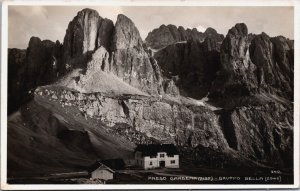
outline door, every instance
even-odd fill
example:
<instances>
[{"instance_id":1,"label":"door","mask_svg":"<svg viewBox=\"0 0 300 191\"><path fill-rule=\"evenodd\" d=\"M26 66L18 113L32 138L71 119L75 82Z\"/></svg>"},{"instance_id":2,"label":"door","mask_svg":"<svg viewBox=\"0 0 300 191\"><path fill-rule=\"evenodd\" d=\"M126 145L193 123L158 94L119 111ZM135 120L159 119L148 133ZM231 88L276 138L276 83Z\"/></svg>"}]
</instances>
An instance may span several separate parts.
<instances>
[{"instance_id":1,"label":"door","mask_svg":"<svg viewBox=\"0 0 300 191\"><path fill-rule=\"evenodd\" d=\"M159 164L160 167L165 167L165 161L160 161Z\"/></svg>"}]
</instances>

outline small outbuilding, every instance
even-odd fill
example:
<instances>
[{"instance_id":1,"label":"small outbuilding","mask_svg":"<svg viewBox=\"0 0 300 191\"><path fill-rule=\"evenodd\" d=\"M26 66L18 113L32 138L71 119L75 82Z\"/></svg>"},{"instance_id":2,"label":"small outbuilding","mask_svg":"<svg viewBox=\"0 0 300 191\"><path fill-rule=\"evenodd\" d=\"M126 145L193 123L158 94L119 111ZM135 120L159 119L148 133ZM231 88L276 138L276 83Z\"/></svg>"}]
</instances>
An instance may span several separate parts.
<instances>
[{"instance_id":1,"label":"small outbuilding","mask_svg":"<svg viewBox=\"0 0 300 191\"><path fill-rule=\"evenodd\" d=\"M170 144L142 144L137 146L135 150L135 157L136 165L141 167L145 169L162 168L179 168L179 152L175 146L176 145Z\"/></svg>"},{"instance_id":2,"label":"small outbuilding","mask_svg":"<svg viewBox=\"0 0 300 191\"><path fill-rule=\"evenodd\" d=\"M111 180L115 177L114 176L115 171L110 168L99 161L96 162L96 163L92 165L89 169L89 174L92 180L93 179L98 179L108 181L106 180Z\"/></svg>"}]
</instances>

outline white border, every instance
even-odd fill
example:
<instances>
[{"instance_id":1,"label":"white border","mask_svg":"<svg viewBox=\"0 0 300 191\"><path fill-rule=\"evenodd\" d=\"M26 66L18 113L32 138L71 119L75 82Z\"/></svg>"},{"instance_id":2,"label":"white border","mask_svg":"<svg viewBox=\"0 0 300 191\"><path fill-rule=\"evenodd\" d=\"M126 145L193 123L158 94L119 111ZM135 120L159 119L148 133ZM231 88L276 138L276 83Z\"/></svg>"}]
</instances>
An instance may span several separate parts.
<instances>
[{"instance_id":1,"label":"white border","mask_svg":"<svg viewBox=\"0 0 300 191\"><path fill-rule=\"evenodd\" d=\"M53 190L70 189L74 190L91 189L173 189L236 189L240 188L245 189L294 188L299 188L299 124L300 106L299 102L300 96L300 89L299 85L300 81L300 76L296 74L300 73L300 60L299 56L300 50L300 1L294 0L242 0L238 1L232 0L217 0L213 1L205 0L188 0L166 0L162 1L154 0L113 0L107 1L103 0L95 1L77 1L73 0L63 1L19 1L7 1L2 3L2 31L1 72L1 168L1 189L10 190ZM294 185L255 185L237 184L233 185L193 184L170 184L166 185L154 184L133 184L97 185L85 185L81 184L75 185L66 184L56 185L52 184L36 185L29 184L23 185L10 185L6 183L7 179L7 156L7 84L7 59L8 37L8 5L44 5L73 6L82 6L86 5L103 6L294 6L294 25L295 55L294 70L295 74L294 80L294 158Z\"/></svg>"}]
</instances>

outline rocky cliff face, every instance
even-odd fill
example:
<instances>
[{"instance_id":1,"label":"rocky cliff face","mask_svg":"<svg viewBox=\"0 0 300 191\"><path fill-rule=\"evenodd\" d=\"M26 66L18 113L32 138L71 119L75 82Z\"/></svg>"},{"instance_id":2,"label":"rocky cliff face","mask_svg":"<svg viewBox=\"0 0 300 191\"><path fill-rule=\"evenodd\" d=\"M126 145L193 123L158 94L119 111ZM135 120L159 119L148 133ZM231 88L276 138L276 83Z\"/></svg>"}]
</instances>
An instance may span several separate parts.
<instances>
[{"instance_id":1,"label":"rocky cliff face","mask_svg":"<svg viewBox=\"0 0 300 191\"><path fill-rule=\"evenodd\" d=\"M112 73L132 86L148 93L158 93L161 91L160 82L160 72L158 67L155 62L151 62L150 57L144 50L142 44L143 44L138 30L130 19L123 15L118 16L115 26L113 24L110 20L101 18L96 11L85 9L78 13L78 14L69 25L64 41L64 59L66 63L65 68L69 71L74 68L83 68L87 70L94 69L91 71L87 71L87 73L95 72L95 69L99 69L103 71ZM91 62L93 67L91 67Z\"/></svg>"},{"instance_id":2,"label":"rocky cliff face","mask_svg":"<svg viewBox=\"0 0 300 191\"><path fill-rule=\"evenodd\" d=\"M175 43L178 42L186 41L191 40L198 41L202 42L206 37L211 37L215 39L219 42L220 42L224 39L223 35L217 33L215 29L209 28L203 33L198 31L195 28L191 29L185 29L181 26L178 27L178 28L174 25L161 25L159 28L155 29L149 33L145 40L146 41L146 45L152 48L153 49L159 49Z\"/></svg>"},{"instance_id":3,"label":"rocky cliff face","mask_svg":"<svg viewBox=\"0 0 300 191\"><path fill-rule=\"evenodd\" d=\"M124 15L119 15L115 27L111 20L102 18L95 10L85 9L77 13L79 14L70 22L62 45L58 42L54 43L48 40L41 41L38 37L32 37L27 48L24 64L24 69L18 70L23 72L20 78L22 84L17 87L10 85L11 95L18 97L17 92L23 92L20 97L28 97L28 91L38 86L51 83L63 77L67 74L78 68L83 69L83 74L74 77L73 83L82 82L98 71L102 71L113 74L130 85L147 93L151 93L155 94L162 93L162 82L160 70L155 60L144 50L139 32L132 21ZM9 62L13 65L18 62L18 53L12 52ZM19 101L14 108L20 107ZM18 88L15 90L11 89Z\"/></svg>"},{"instance_id":4,"label":"rocky cliff face","mask_svg":"<svg viewBox=\"0 0 300 191\"><path fill-rule=\"evenodd\" d=\"M111 20L100 17L97 11L89 9L84 9L77 14L69 24L64 38L63 49L63 61L65 64L63 70L69 71L74 68L79 67L84 67L86 63L89 58L89 54L101 46L105 47L107 50L110 48L111 36L114 28Z\"/></svg>"},{"instance_id":5,"label":"rocky cliff face","mask_svg":"<svg viewBox=\"0 0 300 191\"><path fill-rule=\"evenodd\" d=\"M223 123L223 127L230 147L248 156L266 164L270 163L275 166L290 166L289 161L293 160L292 154L293 146L292 142L293 138L292 134L293 130L293 106L291 96L286 96L293 85L289 80L291 76L292 57L289 52L293 51L286 38L276 37L273 40L265 34L257 35L248 35L246 24L238 24L230 29L221 46L220 59L221 67L211 89L211 98L222 107L226 108L221 114ZM278 58L273 41L277 41L281 54L281 67L277 66L280 61L274 61ZM287 91L278 88L274 91L274 87L278 78L280 83L284 83ZM268 79L264 78L269 75ZM285 70L284 68L290 68Z\"/></svg>"},{"instance_id":6,"label":"rocky cliff face","mask_svg":"<svg viewBox=\"0 0 300 191\"><path fill-rule=\"evenodd\" d=\"M221 69L219 72L217 80L215 82L214 91L216 91L218 95L231 96L245 96L249 95L253 92L257 91L257 79L254 74L255 74L256 66L252 62L250 58L249 49L250 44L251 40L249 35L248 37L248 30L246 24L240 23L242 24L237 24L232 28L229 31L221 46L220 55Z\"/></svg>"},{"instance_id":7,"label":"rocky cliff face","mask_svg":"<svg viewBox=\"0 0 300 191\"><path fill-rule=\"evenodd\" d=\"M236 150L250 158L258 161L264 164L272 164L272 166L281 167L291 167L291 161L293 161L293 126L292 105L285 105L275 102L270 102L256 106L246 106L238 107L230 111L226 111L221 114L224 120L225 135L231 148Z\"/></svg>"},{"instance_id":8,"label":"rocky cliff face","mask_svg":"<svg viewBox=\"0 0 300 191\"><path fill-rule=\"evenodd\" d=\"M97 37L98 29L102 20L102 19L96 11L89 9L85 9L81 11L77 13L77 15L69 24L64 40L64 56L66 61L71 58L78 56L80 56L86 52L95 50L96 47L97 49Z\"/></svg>"},{"instance_id":9,"label":"rocky cliff face","mask_svg":"<svg viewBox=\"0 0 300 191\"><path fill-rule=\"evenodd\" d=\"M222 43L220 56L221 62L221 69L218 73L217 81L215 80L212 92L217 92L218 96L222 95L227 96L247 96L258 93L268 93L277 95L291 100L293 96L293 70L293 43L289 40L281 36L272 38L264 33L257 35L248 34L246 24L238 24L230 30Z\"/></svg>"},{"instance_id":10,"label":"rocky cliff face","mask_svg":"<svg viewBox=\"0 0 300 191\"><path fill-rule=\"evenodd\" d=\"M22 102L23 100L23 87L25 70L25 66L26 50L14 49L9 49L8 52L8 64L9 62L8 69L8 113L9 113L17 109Z\"/></svg>"},{"instance_id":11,"label":"rocky cliff face","mask_svg":"<svg viewBox=\"0 0 300 191\"><path fill-rule=\"evenodd\" d=\"M132 95L112 96L99 93L86 94L65 90L61 91L46 87L37 89L35 93L37 96L41 96L52 101L58 102L63 107L76 107L87 120L94 119L100 120L113 129L121 124L129 126L136 131L141 133L160 142L173 143L177 145L194 147L200 145L214 149L221 150L227 149L228 145L223 135L219 121L220 119L218 115L204 107L198 106L182 105L170 100L165 100L155 97Z\"/></svg>"},{"instance_id":12,"label":"rocky cliff face","mask_svg":"<svg viewBox=\"0 0 300 191\"><path fill-rule=\"evenodd\" d=\"M155 142L164 143L173 143L183 148L188 147L197 149L199 147L226 154L230 153L242 156L260 163L280 168L285 167L289 168L293 159L293 127L292 104L283 104L273 100L266 101L258 105L251 105L235 107L234 109L225 109L213 110L208 107L191 104L187 102L177 102L164 98L153 97L137 95L128 95L112 96L108 94L95 93L87 94L65 90L57 89L50 86L37 89L35 93L37 97L57 103L64 108L77 108L79 113L73 114L82 116L88 121L95 120L105 124L116 133L126 139L135 143Z\"/></svg>"},{"instance_id":13,"label":"rocky cliff face","mask_svg":"<svg viewBox=\"0 0 300 191\"><path fill-rule=\"evenodd\" d=\"M58 41L55 43L51 41L47 40L42 41L36 37L32 37L29 42L29 45L26 52L26 68L25 70L26 74L25 81L26 89L34 88L38 86L48 84L52 82L58 78L59 74L58 69L61 63L60 61L61 55L61 45Z\"/></svg>"},{"instance_id":14,"label":"rocky cliff face","mask_svg":"<svg viewBox=\"0 0 300 191\"><path fill-rule=\"evenodd\" d=\"M197 98L201 98L207 95L210 89L211 83L214 79L217 71L218 71L220 66L219 53L220 45L217 40L212 37L207 37L204 42L200 43L199 41L190 40L185 43L179 43L168 46L161 50L156 53L154 57L161 68L164 76L173 81L178 87L181 95Z\"/></svg>"},{"instance_id":15,"label":"rocky cliff face","mask_svg":"<svg viewBox=\"0 0 300 191\"><path fill-rule=\"evenodd\" d=\"M161 82L160 70L155 61L151 60L151 56L149 56L143 48L142 44L142 40L137 29L134 24L130 19L123 15L119 15L115 27L115 31L113 36L112 51L113 49L112 57L112 61L110 65L110 70L129 84L142 90L148 93L152 93L156 94L162 91L160 86Z\"/></svg>"},{"instance_id":16,"label":"rocky cliff face","mask_svg":"<svg viewBox=\"0 0 300 191\"><path fill-rule=\"evenodd\" d=\"M277 94L282 97L285 97L289 99L293 99L293 78L294 74L293 67L294 60L293 55L294 50L293 43L289 40L281 36L272 38L270 38L267 34L263 33L254 37L251 44L249 48L250 52L250 57L253 62L257 68L257 74L258 85L260 90L272 93Z\"/></svg>"},{"instance_id":17,"label":"rocky cliff face","mask_svg":"<svg viewBox=\"0 0 300 191\"><path fill-rule=\"evenodd\" d=\"M9 73L9 77L10 81L8 85L8 92L9 96L12 101L12 107L9 103L9 111L12 111L20 106L20 104L27 100L30 94L28 91L36 88L36 87L54 82L59 76L59 69L61 66L62 47L58 40L56 43L46 40L42 41L37 37L32 37L29 42L27 50L21 50L13 49L8 52Z\"/></svg>"}]
</instances>

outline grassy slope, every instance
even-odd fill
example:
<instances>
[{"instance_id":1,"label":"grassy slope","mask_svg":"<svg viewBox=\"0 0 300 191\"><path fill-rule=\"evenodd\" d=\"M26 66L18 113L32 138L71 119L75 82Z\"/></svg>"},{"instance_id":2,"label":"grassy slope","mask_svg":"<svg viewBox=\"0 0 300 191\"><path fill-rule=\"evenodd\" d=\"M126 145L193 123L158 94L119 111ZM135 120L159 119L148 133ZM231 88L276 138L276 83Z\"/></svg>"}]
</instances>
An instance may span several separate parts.
<instances>
[{"instance_id":1,"label":"grassy slope","mask_svg":"<svg viewBox=\"0 0 300 191\"><path fill-rule=\"evenodd\" d=\"M131 155L134 145L123 138L112 135L107 132L102 124L97 123L91 120L86 120L83 116L79 115L79 111L71 107L67 108L63 108L55 102L51 102L43 97L36 97L33 101L22 107L22 109L9 117L8 122L8 176L34 176L44 174L48 174L56 172L65 172L83 170L98 159L105 159L122 157L126 158ZM70 136L68 142L58 138L62 131L68 132Z\"/></svg>"}]
</instances>

